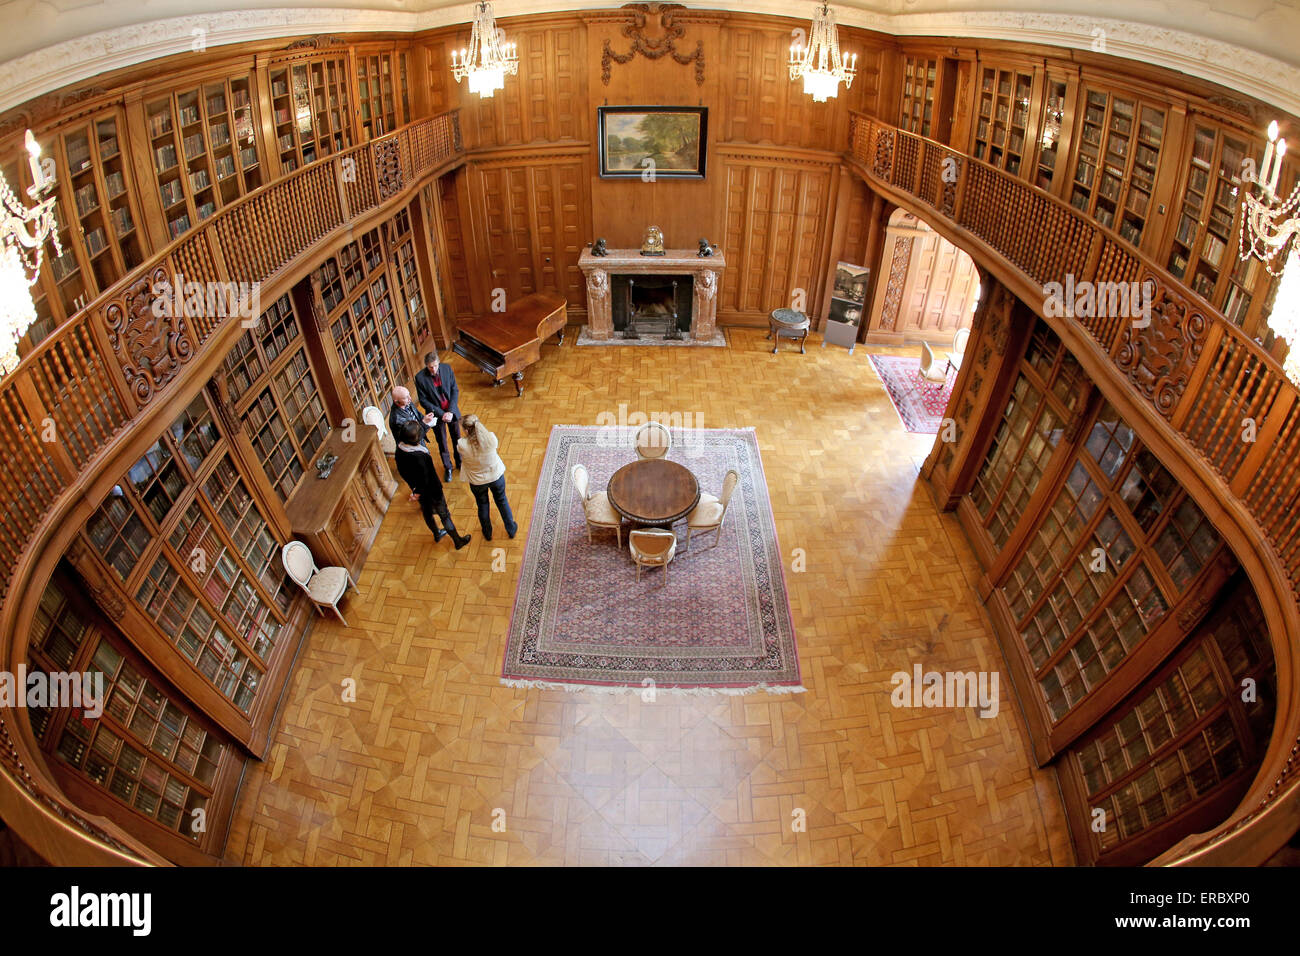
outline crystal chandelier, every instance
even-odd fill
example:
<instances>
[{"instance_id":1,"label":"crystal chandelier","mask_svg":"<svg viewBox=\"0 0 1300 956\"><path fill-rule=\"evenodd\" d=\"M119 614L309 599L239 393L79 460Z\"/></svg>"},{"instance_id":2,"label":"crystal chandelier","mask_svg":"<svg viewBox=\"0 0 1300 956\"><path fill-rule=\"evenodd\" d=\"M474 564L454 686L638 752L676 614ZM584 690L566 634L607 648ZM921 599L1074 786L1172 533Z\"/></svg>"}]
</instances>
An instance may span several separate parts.
<instances>
[{"instance_id":1,"label":"crystal chandelier","mask_svg":"<svg viewBox=\"0 0 1300 956\"><path fill-rule=\"evenodd\" d=\"M55 209L56 197L51 191L55 182L51 168L42 161L40 147L29 129L26 140L33 185L25 191L36 204L28 208L13 192L0 173L0 374L9 374L18 364L17 345L36 317L29 287L36 281L43 261L45 241L52 238L56 254L62 254L56 227Z\"/></svg>"},{"instance_id":2,"label":"crystal chandelier","mask_svg":"<svg viewBox=\"0 0 1300 956\"><path fill-rule=\"evenodd\" d=\"M1284 254L1288 241L1300 231L1300 219L1295 214L1300 207L1300 182L1292 191L1288 199L1283 200L1277 194L1278 179L1287 148L1285 139L1278 140L1278 125L1275 120L1268 126L1268 140L1257 180L1260 188L1258 197L1249 192L1243 194L1243 238L1239 255L1243 261L1252 255L1264 262L1270 273L1275 276L1281 275L1286 258Z\"/></svg>"},{"instance_id":3,"label":"crystal chandelier","mask_svg":"<svg viewBox=\"0 0 1300 956\"><path fill-rule=\"evenodd\" d=\"M1289 197L1283 199L1277 194L1278 182L1287 147L1285 139L1278 140L1278 123L1274 121L1269 124L1265 150L1258 178L1259 196L1247 190L1243 195L1243 223L1239 257L1243 261L1252 255L1263 262L1271 275L1281 277L1268 323L1274 334L1286 339L1289 349L1283 369L1294 384L1300 385L1300 242L1294 238L1300 234L1300 182L1294 187Z\"/></svg>"},{"instance_id":4,"label":"crystal chandelier","mask_svg":"<svg viewBox=\"0 0 1300 956\"><path fill-rule=\"evenodd\" d=\"M815 102L823 102L837 96L839 83L843 82L846 89L850 88L855 72L857 54L847 54L847 62L841 55L834 15L827 3L823 0L820 10L816 13L812 25L810 42L806 50L797 42L790 47L789 73L791 80L804 79L804 93L810 94Z\"/></svg>"},{"instance_id":5,"label":"crystal chandelier","mask_svg":"<svg viewBox=\"0 0 1300 956\"><path fill-rule=\"evenodd\" d=\"M496 90L504 88L504 75L516 75L518 70L518 58L516 44L504 42L504 31L496 26L490 4L484 0L478 4L473 20L471 41L468 50L452 51L452 73L457 82L469 77L468 89L482 98L490 98Z\"/></svg>"}]
</instances>

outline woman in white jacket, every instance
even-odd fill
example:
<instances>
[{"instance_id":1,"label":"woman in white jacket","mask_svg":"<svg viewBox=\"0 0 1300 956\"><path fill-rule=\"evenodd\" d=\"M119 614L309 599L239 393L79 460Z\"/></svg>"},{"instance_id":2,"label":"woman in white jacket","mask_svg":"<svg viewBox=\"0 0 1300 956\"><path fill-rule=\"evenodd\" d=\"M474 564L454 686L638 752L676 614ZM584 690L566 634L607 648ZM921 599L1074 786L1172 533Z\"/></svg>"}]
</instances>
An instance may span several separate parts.
<instances>
[{"instance_id":1,"label":"woman in white jacket","mask_svg":"<svg viewBox=\"0 0 1300 956\"><path fill-rule=\"evenodd\" d=\"M464 434L457 443L462 463L462 474L469 483L477 503L478 513L483 535L488 540L492 540L492 526L490 514L489 493L494 500L509 537L514 538L518 529L505 493L505 466L497 451L498 438L480 423L475 415L468 415L463 420Z\"/></svg>"}]
</instances>

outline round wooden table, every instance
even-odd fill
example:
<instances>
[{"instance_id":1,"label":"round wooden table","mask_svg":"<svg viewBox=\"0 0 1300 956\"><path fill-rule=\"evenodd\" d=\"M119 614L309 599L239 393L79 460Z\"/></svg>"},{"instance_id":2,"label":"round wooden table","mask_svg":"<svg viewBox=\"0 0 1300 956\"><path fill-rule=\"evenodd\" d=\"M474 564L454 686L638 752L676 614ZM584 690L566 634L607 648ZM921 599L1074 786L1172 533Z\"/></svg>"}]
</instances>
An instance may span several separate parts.
<instances>
[{"instance_id":1,"label":"round wooden table","mask_svg":"<svg viewBox=\"0 0 1300 956\"><path fill-rule=\"evenodd\" d=\"M624 466L614 473L606 486L609 504L624 518L635 524L670 528L673 523L689 515L699 502L700 494L698 481L692 472L680 464L663 459L640 459Z\"/></svg>"}]
</instances>

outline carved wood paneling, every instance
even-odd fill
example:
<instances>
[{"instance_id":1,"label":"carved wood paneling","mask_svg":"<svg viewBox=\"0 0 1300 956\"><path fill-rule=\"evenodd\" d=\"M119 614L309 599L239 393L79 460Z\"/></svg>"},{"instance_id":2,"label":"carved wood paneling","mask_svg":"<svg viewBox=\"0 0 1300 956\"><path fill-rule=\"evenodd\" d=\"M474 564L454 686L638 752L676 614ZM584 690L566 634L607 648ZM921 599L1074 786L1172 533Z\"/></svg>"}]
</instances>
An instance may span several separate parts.
<instances>
[{"instance_id":1,"label":"carved wood paneling","mask_svg":"<svg viewBox=\"0 0 1300 956\"><path fill-rule=\"evenodd\" d=\"M623 5L622 10L627 11L628 21L620 31L629 44L627 49L615 49L616 45L607 39L602 44L601 67L601 82L608 87L614 64L627 64L639 55L650 60L669 58L678 65L694 65L694 80L697 86L703 86L705 79L705 57L703 40L686 40L687 26L676 21L676 15L687 10L683 5L672 3L634 3Z\"/></svg>"},{"instance_id":2,"label":"carved wood paneling","mask_svg":"<svg viewBox=\"0 0 1300 956\"><path fill-rule=\"evenodd\" d=\"M568 298L570 312L585 309L586 294L585 279L577 264L592 229L584 198L588 175L585 153L579 156L550 156L531 161L481 163L469 172L469 192L479 198L484 216L484 250L487 260L479 266L486 274L486 289L505 288L509 301L537 291L554 291Z\"/></svg>"},{"instance_id":3,"label":"carved wood paneling","mask_svg":"<svg viewBox=\"0 0 1300 956\"><path fill-rule=\"evenodd\" d=\"M469 269L469 251L468 244L471 234L463 213L457 184L465 174L441 176L436 185L439 208L446 245L441 251L440 263L447 271L455 301L453 311L459 315L471 315L474 310L471 294L472 285Z\"/></svg>"},{"instance_id":4,"label":"carved wood paneling","mask_svg":"<svg viewBox=\"0 0 1300 956\"><path fill-rule=\"evenodd\" d=\"M723 168L726 190L724 250L730 263L723 285L721 304L723 322L736 319L761 320L773 309L789 305L795 289L804 290L805 312L815 313L825 270L824 242L833 169L828 165L804 164L779 164L738 157L730 159Z\"/></svg>"}]
</instances>

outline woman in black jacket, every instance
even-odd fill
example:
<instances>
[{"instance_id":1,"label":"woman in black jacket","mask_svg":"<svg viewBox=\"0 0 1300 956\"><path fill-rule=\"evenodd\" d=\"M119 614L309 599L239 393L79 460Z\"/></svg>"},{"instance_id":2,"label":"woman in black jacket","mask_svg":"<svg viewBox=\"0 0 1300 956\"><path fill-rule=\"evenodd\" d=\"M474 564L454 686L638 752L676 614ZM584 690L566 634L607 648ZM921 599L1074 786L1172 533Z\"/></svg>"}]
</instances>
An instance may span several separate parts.
<instances>
[{"instance_id":1,"label":"woman in black jacket","mask_svg":"<svg viewBox=\"0 0 1300 956\"><path fill-rule=\"evenodd\" d=\"M396 437L398 441L395 457L399 474L418 497L424 519L437 541L450 534L457 550L466 546L471 539L470 535L459 535L454 527L432 457L427 447L421 442L421 430L418 423L411 421L400 425ZM443 528L439 529L434 520L434 513L440 518Z\"/></svg>"}]
</instances>

